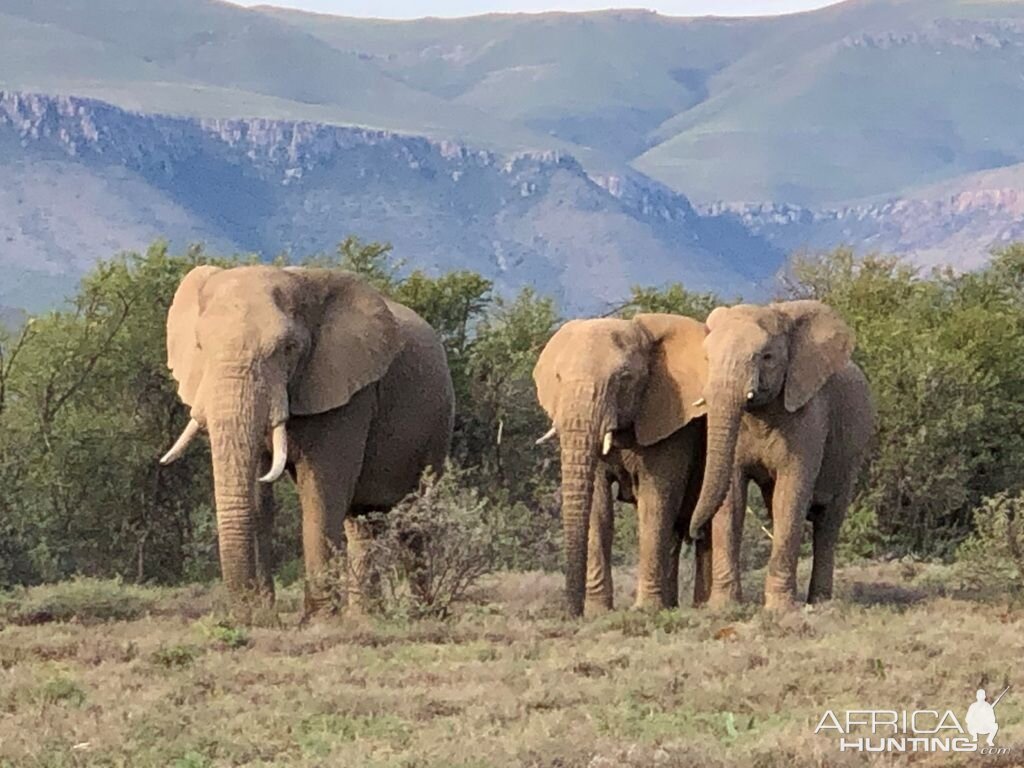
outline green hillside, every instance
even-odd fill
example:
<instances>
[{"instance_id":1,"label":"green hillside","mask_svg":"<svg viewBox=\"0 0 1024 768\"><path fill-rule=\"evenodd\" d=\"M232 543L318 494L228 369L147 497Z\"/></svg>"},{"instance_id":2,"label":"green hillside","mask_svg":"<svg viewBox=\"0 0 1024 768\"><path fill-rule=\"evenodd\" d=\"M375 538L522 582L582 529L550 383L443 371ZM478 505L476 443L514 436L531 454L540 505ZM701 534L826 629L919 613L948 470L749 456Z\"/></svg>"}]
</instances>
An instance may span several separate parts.
<instances>
[{"instance_id":1,"label":"green hillside","mask_svg":"<svg viewBox=\"0 0 1024 768\"><path fill-rule=\"evenodd\" d=\"M706 99L708 78L738 59L765 37L792 23L787 19L672 19L644 11L612 11L600 13L497 14L461 19L425 19L413 21L383 21L337 17L262 7L264 13L283 20L343 51L360 55L407 84L457 104L474 106L493 114L582 145L596 147L617 157L632 156L648 146L648 133L666 119Z\"/></svg>"},{"instance_id":2,"label":"green hillside","mask_svg":"<svg viewBox=\"0 0 1024 768\"><path fill-rule=\"evenodd\" d=\"M134 110L204 117L265 117L357 125L443 137L470 138L484 146L507 149L534 148L552 143L472 107L452 104L402 83L352 52L343 52L281 21L223 2L208 0L55 0L41 3L30 0L0 0L0 88L95 97Z\"/></svg>"},{"instance_id":3,"label":"green hillside","mask_svg":"<svg viewBox=\"0 0 1024 768\"><path fill-rule=\"evenodd\" d=\"M644 12L486 16L467 19L390 22L342 18L273 9L262 9L342 51L358 54L410 86L458 105L471 105L510 122L596 149L601 155L633 160L636 168L699 200L770 200L815 205L884 194L1022 160L1021 124L1024 117L1024 3L1014 0L851 0L819 11L769 19L677 19Z\"/></svg>"},{"instance_id":4,"label":"green hillside","mask_svg":"<svg viewBox=\"0 0 1024 768\"><path fill-rule=\"evenodd\" d=\"M886 193L1024 159L1024 77L1024 3L917 0L858 0L799 17L799 23L714 77L710 99L664 123L655 134L660 143L635 162L637 168L675 187L683 185L694 199L777 200L806 204L821 204Z\"/></svg>"},{"instance_id":5,"label":"green hillside","mask_svg":"<svg viewBox=\"0 0 1024 768\"><path fill-rule=\"evenodd\" d=\"M592 170L611 173L626 163L699 201L769 201L819 206L886 194L1024 160L1024 3L1020 0L851 0L817 11L773 18L677 19L643 11L493 15L469 18L391 21L345 18L263 7L252 10L213 0L51 0L0 0L0 88L92 96L133 110L205 117L262 117L357 125L457 140L501 152L555 148L570 152Z\"/></svg>"}]
</instances>

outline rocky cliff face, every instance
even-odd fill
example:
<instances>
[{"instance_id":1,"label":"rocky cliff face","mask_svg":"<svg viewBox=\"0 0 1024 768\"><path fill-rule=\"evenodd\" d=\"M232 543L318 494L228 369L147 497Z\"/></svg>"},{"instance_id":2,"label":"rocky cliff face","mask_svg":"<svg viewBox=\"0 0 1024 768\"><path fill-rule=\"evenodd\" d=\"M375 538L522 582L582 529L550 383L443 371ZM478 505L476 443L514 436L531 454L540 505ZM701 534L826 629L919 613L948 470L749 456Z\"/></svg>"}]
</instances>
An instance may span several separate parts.
<instances>
[{"instance_id":1,"label":"rocky cliff face","mask_svg":"<svg viewBox=\"0 0 1024 768\"><path fill-rule=\"evenodd\" d=\"M686 198L632 171L591 177L570 154L538 152L502 156L456 143L375 130L268 119L199 120L128 112L93 100L0 91L0 165L9 183L0 195L0 261L16 269L15 289L0 287L0 300L10 304L21 294L29 304L52 300L52 291L34 298L31 285L43 277L64 288L94 261L123 249L138 249L159 235L177 246L200 240L215 249L253 251L271 256L285 249L299 255L330 249L348 234L391 242L410 266L436 270L467 268L478 270L509 291L528 283L559 296L569 309L591 309L619 299L633 283L657 284L680 279L694 288L748 293L777 267L781 255L727 217L699 215Z\"/></svg>"},{"instance_id":2,"label":"rocky cliff face","mask_svg":"<svg viewBox=\"0 0 1024 768\"><path fill-rule=\"evenodd\" d=\"M847 244L862 253L875 251L902 255L923 266L954 266L961 270L983 266L994 248L1024 239L1024 168L1023 164L961 177L896 198L842 207L817 209L776 203L735 205L719 204L702 209L708 215L728 218L786 252L821 250Z\"/></svg>"}]
</instances>

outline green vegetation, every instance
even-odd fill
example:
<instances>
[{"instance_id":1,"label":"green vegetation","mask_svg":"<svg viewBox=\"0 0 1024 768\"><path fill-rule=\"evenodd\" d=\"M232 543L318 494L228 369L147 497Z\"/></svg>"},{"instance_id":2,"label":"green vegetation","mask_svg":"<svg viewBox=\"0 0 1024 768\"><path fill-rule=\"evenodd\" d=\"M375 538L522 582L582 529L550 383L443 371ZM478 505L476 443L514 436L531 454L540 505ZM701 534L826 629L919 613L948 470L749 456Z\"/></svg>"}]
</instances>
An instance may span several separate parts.
<instances>
[{"instance_id":1,"label":"green vegetation","mask_svg":"<svg viewBox=\"0 0 1024 768\"><path fill-rule=\"evenodd\" d=\"M844 249L816 261L805 261L793 267L790 295L819 298L836 307L858 333L854 358L868 374L879 413L879 428L873 460L864 475L845 536L848 546L863 555L894 553L934 557L949 557L971 529L974 510L987 498L1005 491L1015 495L1024 485L1020 469L1024 452L1024 247L1017 245L998 252L985 270L959 275L945 270L922 276L895 258L873 257L860 260Z\"/></svg>"},{"instance_id":2,"label":"green vegetation","mask_svg":"<svg viewBox=\"0 0 1024 768\"><path fill-rule=\"evenodd\" d=\"M195 249L177 256L158 243L145 254L126 254L95 268L67 308L39 315L6 334L0 347L0 478L6 490L0 501L0 585L36 584L81 576L56 604L40 589L29 612L40 620L134 619L152 609L142 583L179 584L214 579L218 571L207 451L201 441L176 464L161 468L155 460L179 432L186 415L165 368L164 325L167 306L182 275L196 263L216 260ZM872 382L880 423L874 455L842 536L848 558L887 555L950 559L975 527L974 515L1001 494L1020 493L1024 439L1024 245L998 252L987 269L967 274L919 274L892 258L858 258L843 250L793 264L786 294L818 297L836 306L858 333L856 358ZM470 271L432 277L418 270L407 275L385 246L348 239L335 252L308 261L351 268L422 314L439 331L447 348L457 392L458 412L453 458L459 488L448 482L430 502L452 513L434 518L431 524L455 526L484 548L497 569L559 569L560 565L556 456L532 443L549 425L536 404L531 375L537 354L560 321L554 302L526 289L510 300L496 295L489 281ZM719 300L672 285L657 289L637 287L618 312L673 311L703 317ZM301 577L299 522L294 489L281 482L275 540L282 584ZM635 518L625 510L617 527L617 563L629 563L634 552ZM749 549L755 565L763 558L767 543L752 524ZM485 521L490 536L475 535L465 513ZM115 594L92 578L123 578ZM449 613L450 594L439 601L438 613Z\"/></svg>"}]
</instances>

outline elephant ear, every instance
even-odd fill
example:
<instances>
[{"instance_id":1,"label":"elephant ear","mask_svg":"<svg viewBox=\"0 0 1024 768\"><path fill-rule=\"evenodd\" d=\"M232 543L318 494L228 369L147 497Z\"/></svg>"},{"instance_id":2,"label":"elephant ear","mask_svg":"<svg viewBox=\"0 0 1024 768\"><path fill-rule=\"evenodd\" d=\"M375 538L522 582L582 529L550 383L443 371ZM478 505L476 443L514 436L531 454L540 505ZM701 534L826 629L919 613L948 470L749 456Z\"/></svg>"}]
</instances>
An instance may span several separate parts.
<instances>
[{"instance_id":1,"label":"elephant ear","mask_svg":"<svg viewBox=\"0 0 1024 768\"><path fill-rule=\"evenodd\" d=\"M533 371L533 377L537 391L538 402L550 419L555 418L559 393L559 383L557 375L559 363L565 353L572 348L575 336L572 332L572 328L584 321L578 320L571 320L559 328L542 350Z\"/></svg>"},{"instance_id":2,"label":"elephant ear","mask_svg":"<svg viewBox=\"0 0 1024 768\"><path fill-rule=\"evenodd\" d=\"M203 373L201 354L196 338L196 332L200 311L200 293L207 280L222 269L208 265L202 265L194 268L184 277L175 294L167 315L167 362L173 377L178 383L178 394L182 401L191 407L195 405L195 399Z\"/></svg>"},{"instance_id":3,"label":"elephant ear","mask_svg":"<svg viewBox=\"0 0 1024 768\"><path fill-rule=\"evenodd\" d=\"M382 295L355 274L337 270L288 268L292 272L310 283L310 294L316 297L308 311L311 343L302 368L295 375L289 391L290 412L295 415L309 415L323 412L343 406L360 390L382 377L405 344L398 322Z\"/></svg>"},{"instance_id":4,"label":"elephant ear","mask_svg":"<svg viewBox=\"0 0 1024 768\"><path fill-rule=\"evenodd\" d=\"M706 405L699 404L707 379L707 359L702 345L707 332L705 324L687 317L667 314L640 314L633 319L652 337L648 383L642 398L634 425L636 439L641 446L650 445L664 439L694 419L706 414Z\"/></svg>"},{"instance_id":5,"label":"elephant ear","mask_svg":"<svg viewBox=\"0 0 1024 768\"><path fill-rule=\"evenodd\" d=\"M787 411L794 412L805 406L831 376L843 369L850 361L855 342L854 333L833 309L818 301L803 300L776 304L772 306L791 320L789 355L789 365L785 384L784 403Z\"/></svg>"}]
</instances>

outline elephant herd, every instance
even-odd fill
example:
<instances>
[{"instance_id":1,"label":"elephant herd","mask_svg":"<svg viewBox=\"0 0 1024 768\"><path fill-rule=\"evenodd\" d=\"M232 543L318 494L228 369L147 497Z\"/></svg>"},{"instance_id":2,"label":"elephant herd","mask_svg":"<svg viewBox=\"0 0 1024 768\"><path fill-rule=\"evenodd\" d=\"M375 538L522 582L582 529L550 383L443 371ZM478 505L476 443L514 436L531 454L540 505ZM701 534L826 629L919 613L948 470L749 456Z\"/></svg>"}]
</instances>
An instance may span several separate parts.
<instances>
[{"instance_id":1,"label":"elephant herd","mask_svg":"<svg viewBox=\"0 0 1024 768\"><path fill-rule=\"evenodd\" d=\"M534 372L538 400L553 427L538 443L557 438L560 444L567 611L572 617L612 608L613 495L636 504L640 531L636 605L658 609L677 606L680 552L684 542L695 542L694 604L741 600L740 545L749 481L760 487L772 522L772 549L765 582L765 606L784 610L797 600L796 568L805 519L813 524L813 561L808 601L831 598L836 540L872 433L875 418L865 377L850 359L854 335L834 311L816 300L715 308L705 323L675 314L641 314L631 319L570 320L557 331L539 356ZM373 528L365 523L365 513L389 508L413 490L425 468L443 466L452 435L454 395L443 346L433 329L412 310L388 299L354 274L338 270L249 266L226 269L201 265L185 276L167 316L167 362L192 419L161 462L175 461L201 430L210 434L220 559L224 581L237 603L274 600L270 559L272 519L271 485L287 471L296 484L301 507L307 617L331 611L330 560L345 534L350 564L358 568Z\"/></svg>"}]
</instances>

